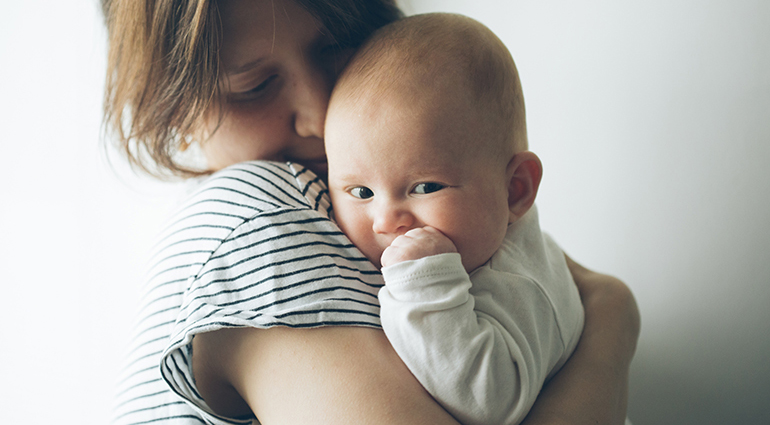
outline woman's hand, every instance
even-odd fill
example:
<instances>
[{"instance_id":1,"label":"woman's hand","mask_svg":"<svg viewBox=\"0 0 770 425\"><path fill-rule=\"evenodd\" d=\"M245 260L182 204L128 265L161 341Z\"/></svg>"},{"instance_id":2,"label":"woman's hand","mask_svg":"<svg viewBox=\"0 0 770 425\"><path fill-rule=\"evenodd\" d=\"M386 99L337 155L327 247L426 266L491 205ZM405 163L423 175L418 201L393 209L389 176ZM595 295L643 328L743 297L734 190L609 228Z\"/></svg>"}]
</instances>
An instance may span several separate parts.
<instances>
[{"instance_id":1,"label":"woman's hand","mask_svg":"<svg viewBox=\"0 0 770 425\"><path fill-rule=\"evenodd\" d=\"M587 335L610 344L617 349L609 351L617 355L619 360L625 360L629 365L635 352L640 330L641 320L639 310L633 295L628 287L617 278L592 271L575 262L565 254L568 266L578 288L586 313L586 323L584 327L583 338ZM609 341L609 337L617 338Z\"/></svg>"},{"instance_id":2,"label":"woman's hand","mask_svg":"<svg viewBox=\"0 0 770 425\"><path fill-rule=\"evenodd\" d=\"M640 315L633 295L627 286L616 278L591 271L581 266L565 255L568 266L578 287L585 311L585 325L579 344L568 362L551 381L546 384L523 425L558 424L623 424L625 420L628 394L628 377L630 364L634 354L640 330Z\"/></svg>"},{"instance_id":3,"label":"woman's hand","mask_svg":"<svg viewBox=\"0 0 770 425\"><path fill-rule=\"evenodd\" d=\"M380 329L332 326L315 329L226 329L195 336L193 363L197 384L204 398L219 413L237 417L254 410L263 424L330 424L343 423L392 424L458 424L455 420L435 402L403 364ZM579 344L569 361L544 388L523 424L529 425L623 424L626 414L629 368L639 334L640 318L634 298L627 286L618 279L588 270L568 258L568 265L578 287L585 309L585 325Z\"/></svg>"}]
</instances>

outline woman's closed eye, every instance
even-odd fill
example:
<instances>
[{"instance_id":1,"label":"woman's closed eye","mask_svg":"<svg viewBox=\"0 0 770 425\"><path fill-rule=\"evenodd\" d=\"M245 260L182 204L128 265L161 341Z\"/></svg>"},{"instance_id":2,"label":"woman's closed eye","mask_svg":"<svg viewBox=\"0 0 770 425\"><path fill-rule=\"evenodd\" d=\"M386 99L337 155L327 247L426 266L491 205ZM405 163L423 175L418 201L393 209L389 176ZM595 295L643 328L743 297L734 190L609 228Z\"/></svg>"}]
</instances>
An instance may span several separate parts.
<instances>
[{"instance_id":1,"label":"woman's closed eye","mask_svg":"<svg viewBox=\"0 0 770 425\"><path fill-rule=\"evenodd\" d=\"M252 89L247 92L250 93L259 93L267 89L270 84L277 78L277 75L271 75L261 83Z\"/></svg>"},{"instance_id":2,"label":"woman's closed eye","mask_svg":"<svg viewBox=\"0 0 770 425\"><path fill-rule=\"evenodd\" d=\"M446 186L440 183L430 182L420 183L416 185L412 191L417 194L428 194L436 192L441 190L445 188Z\"/></svg>"},{"instance_id":3,"label":"woman's closed eye","mask_svg":"<svg viewBox=\"0 0 770 425\"><path fill-rule=\"evenodd\" d=\"M246 101L256 99L264 95L277 84L278 74L273 74L268 77L258 84L252 88L247 90L233 93L231 95L232 100L239 101Z\"/></svg>"},{"instance_id":4,"label":"woman's closed eye","mask_svg":"<svg viewBox=\"0 0 770 425\"><path fill-rule=\"evenodd\" d=\"M349 193L354 197L360 199L368 199L374 196L373 191L367 187L359 186L360 187L355 187L349 190Z\"/></svg>"}]
</instances>

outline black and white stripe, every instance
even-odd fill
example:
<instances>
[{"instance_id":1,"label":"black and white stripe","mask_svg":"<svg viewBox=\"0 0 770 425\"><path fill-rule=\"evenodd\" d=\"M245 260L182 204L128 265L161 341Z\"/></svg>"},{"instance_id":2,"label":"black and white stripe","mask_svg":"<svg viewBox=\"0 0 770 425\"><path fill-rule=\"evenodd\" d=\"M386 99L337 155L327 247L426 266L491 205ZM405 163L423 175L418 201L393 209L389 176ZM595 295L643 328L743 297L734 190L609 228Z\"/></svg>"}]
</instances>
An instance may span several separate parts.
<instances>
[{"instance_id":1,"label":"black and white stripe","mask_svg":"<svg viewBox=\"0 0 770 425\"><path fill-rule=\"evenodd\" d=\"M218 417L212 414L197 392L191 376L190 344L194 334L226 327L241 326L265 328L278 325L298 328L335 325L380 326L377 293L382 284L381 275L328 218L331 208L325 186L313 173L297 165L266 162L251 162L237 165L219 172L206 181L184 206L161 235L151 260L147 289L143 300L124 378L119 384L115 424L243 424L252 422Z\"/></svg>"}]
</instances>

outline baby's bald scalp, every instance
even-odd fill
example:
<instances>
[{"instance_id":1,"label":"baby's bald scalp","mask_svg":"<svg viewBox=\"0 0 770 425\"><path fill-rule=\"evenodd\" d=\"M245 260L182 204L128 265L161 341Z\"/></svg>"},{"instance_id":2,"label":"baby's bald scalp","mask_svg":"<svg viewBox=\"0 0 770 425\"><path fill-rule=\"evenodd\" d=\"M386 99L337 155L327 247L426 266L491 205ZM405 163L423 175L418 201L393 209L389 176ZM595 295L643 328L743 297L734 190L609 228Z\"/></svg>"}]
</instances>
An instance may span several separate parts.
<instances>
[{"instance_id":1,"label":"baby's bald scalp","mask_svg":"<svg viewBox=\"0 0 770 425\"><path fill-rule=\"evenodd\" d=\"M471 104L465 106L479 110L485 120L484 125L489 131L484 132L488 137L479 137L484 141L499 140L497 152L505 157L527 149L527 137L523 95L515 64L505 45L485 26L471 18L454 14L434 13L407 17L381 28L356 53L338 80L333 96L348 99L366 98L399 89L413 102L417 103L440 99L443 90L466 91ZM444 104L427 104L426 107L441 108ZM402 90L409 86L416 90Z\"/></svg>"}]
</instances>

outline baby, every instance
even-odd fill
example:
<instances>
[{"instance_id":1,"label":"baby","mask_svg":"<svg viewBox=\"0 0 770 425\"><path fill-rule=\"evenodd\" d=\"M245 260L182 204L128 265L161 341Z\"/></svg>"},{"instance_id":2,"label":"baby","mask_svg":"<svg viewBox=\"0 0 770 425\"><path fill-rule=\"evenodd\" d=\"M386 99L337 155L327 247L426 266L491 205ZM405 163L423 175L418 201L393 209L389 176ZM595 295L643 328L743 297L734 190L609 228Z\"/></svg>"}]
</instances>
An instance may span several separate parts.
<instances>
[{"instance_id":1,"label":"baby","mask_svg":"<svg viewBox=\"0 0 770 425\"><path fill-rule=\"evenodd\" d=\"M583 323L582 305L560 248L540 230L534 202L543 170L538 156L528 150L523 97L514 61L502 42L487 28L470 18L445 13L407 17L380 30L356 53L338 81L329 103L325 137L329 168L329 187L337 223L354 244L382 271L386 284L379 293L382 325L394 348L418 380L451 414L464 424L516 424L525 417L546 380L565 363L578 342Z\"/></svg>"}]
</instances>

